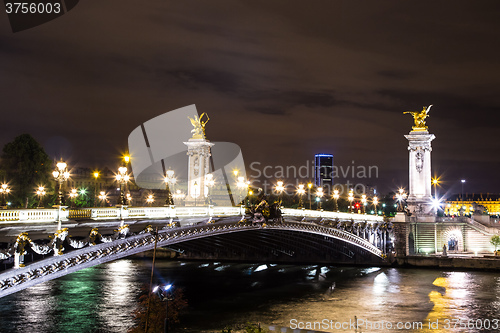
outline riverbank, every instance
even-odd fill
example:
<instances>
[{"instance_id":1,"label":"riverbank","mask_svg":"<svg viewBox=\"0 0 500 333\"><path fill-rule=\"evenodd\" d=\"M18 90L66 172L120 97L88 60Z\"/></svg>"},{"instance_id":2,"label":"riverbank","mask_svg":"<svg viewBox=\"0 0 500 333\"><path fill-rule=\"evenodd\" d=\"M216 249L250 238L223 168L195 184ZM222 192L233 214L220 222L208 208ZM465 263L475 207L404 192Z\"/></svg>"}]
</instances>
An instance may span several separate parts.
<instances>
[{"instance_id":1,"label":"riverbank","mask_svg":"<svg viewBox=\"0 0 500 333\"><path fill-rule=\"evenodd\" d=\"M477 256L470 254L456 254L445 256L440 255L426 256L408 256L400 258L396 258L393 264L400 267L413 268L430 268L453 269L482 270L489 271L493 270L496 271L500 270L500 257L491 255L485 256Z\"/></svg>"}]
</instances>

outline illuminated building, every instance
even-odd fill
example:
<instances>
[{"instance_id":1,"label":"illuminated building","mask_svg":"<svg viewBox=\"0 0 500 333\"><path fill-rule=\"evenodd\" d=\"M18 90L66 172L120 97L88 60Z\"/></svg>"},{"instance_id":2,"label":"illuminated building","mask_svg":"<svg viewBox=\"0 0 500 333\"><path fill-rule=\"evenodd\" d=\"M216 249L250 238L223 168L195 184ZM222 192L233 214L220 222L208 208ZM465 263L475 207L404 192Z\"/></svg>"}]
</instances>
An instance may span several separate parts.
<instances>
[{"instance_id":1,"label":"illuminated building","mask_svg":"<svg viewBox=\"0 0 500 333\"><path fill-rule=\"evenodd\" d=\"M461 195L457 195L451 198L445 202L444 211L446 215L454 216L463 215L469 215L474 213L474 210L479 209L483 206L486 210L485 212L491 215L497 216L500 215L500 195L496 194L495 195L489 194L484 195L482 194L474 194L470 195L465 195L464 200L461 200Z\"/></svg>"},{"instance_id":2,"label":"illuminated building","mask_svg":"<svg viewBox=\"0 0 500 333\"><path fill-rule=\"evenodd\" d=\"M315 168L314 166L315 173L315 185L320 186L327 187L328 192L333 186L333 155L329 154L315 154Z\"/></svg>"}]
</instances>

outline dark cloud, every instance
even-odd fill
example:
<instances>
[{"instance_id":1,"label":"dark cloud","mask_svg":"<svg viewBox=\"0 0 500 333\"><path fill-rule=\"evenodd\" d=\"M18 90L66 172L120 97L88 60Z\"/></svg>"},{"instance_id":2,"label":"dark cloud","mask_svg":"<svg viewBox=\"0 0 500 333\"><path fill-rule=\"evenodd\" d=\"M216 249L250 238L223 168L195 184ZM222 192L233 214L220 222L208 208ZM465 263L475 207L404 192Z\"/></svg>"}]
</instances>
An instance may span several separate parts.
<instances>
[{"instance_id":1,"label":"dark cloud","mask_svg":"<svg viewBox=\"0 0 500 333\"><path fill-rule=\"evenodd\" d=\"M498 2L444 1L399 2L395 1L360 2L336 1L215 1L177 2L151 1L140 6L130 0L81 3L65 16L38 27L13 35L4 16L0 21L0 81L2 101L1 146L24 132L31 133L53 153L73 154L72 160L81 164L114 164L119 151L124 150L129 132L144 122L167 111L195 103L201 112L209 112L211 119L207 131L212 141L228 141L240 144L247 162L258 161L267 165L300 165L319 152L333 153L340 164L359 163L379 166L380 179L372 181L384 190L407 183L407 142L403 136L410 130L412 119L402 111L419 110L425 105L434 104L428 124L437 137L433 144L433 164L436 172L445 173L449 181L466 176L471 191L499 192L500 180L496 174L499 164L497 131L500 114L498 95L500 60Z\"/></svg>"}]
</instances>

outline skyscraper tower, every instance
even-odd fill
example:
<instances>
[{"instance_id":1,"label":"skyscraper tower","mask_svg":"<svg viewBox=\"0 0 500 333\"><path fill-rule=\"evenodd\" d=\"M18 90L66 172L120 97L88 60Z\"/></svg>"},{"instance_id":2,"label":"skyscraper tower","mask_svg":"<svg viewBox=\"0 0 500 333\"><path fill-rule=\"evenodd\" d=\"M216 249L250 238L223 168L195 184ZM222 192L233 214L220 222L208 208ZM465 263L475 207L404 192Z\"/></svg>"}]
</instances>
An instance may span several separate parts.
<instances>
[{"instance_id":1,"label":"skyscraper tower","mask_svg":"<svg viewBox=\"0 0 500 333\"><path fill-rule=\"evenodd\" d=\"M332 189L333 185L333 155L329 154L315 154L315 185L318 186L326 187L328 191Z\"/></svg>"}]
</instances>

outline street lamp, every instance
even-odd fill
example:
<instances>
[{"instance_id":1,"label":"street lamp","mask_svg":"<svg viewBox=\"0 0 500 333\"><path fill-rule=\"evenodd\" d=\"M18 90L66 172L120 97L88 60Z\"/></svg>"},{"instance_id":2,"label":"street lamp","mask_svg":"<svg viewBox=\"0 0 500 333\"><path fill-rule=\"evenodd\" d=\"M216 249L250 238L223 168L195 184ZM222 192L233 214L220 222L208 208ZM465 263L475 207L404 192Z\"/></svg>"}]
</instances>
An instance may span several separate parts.
<instances>
[{"instance_id":1,"label":"street lamp","mask_svg":"<svg viewBox=\"0 0 500 333\"><path fill-rule=\"evenodd\" d=\"M147 202L150 207L154 201L154 196L153 194L149 194L146 199L146 203Z\"/></svg>"},{"instance_id":2,"label":"street lamp","mask_svg":"<svg viewBox=\"0 0 500 333\"><path fill-rule=\"evenodd\" d=\"M439 184L439 180L437 178L433 178L432 180L432 184L434 187L434 198L437 199L437 185Z\"/></svg>"},{"instance_id":3,"label":"street lamp","mask_svg":"<svg viewBox=\"0 0 500 333\"><path fill-rule=\"evenodd\" d=\"M367 199L365 194L363 194L361 200L363 207L363 214L366 214L366 209Z\"/></svg>"},{"instance_id":4,"label":"street lamp","mask_svg":"<svg viewBox=\"0 0 500 333\"><path fill-rule=\"evenodd\" d=\"M317 189L316 196L317 197L316 201L319 203L318 210L321 210L322 200L322 198L324 194L323 189L322 187L318 187Z\"/></svg>"},{"instance_id":5,"label":"street lamp","mask_svg":"<svg viewBox=\"0 0 500 333\"><path fill-rule=\"evenodd\" d=\"M213 174L207 174L205 177L205 182L207 190L207 201L208 205L212 205L212 201L210 196L212 187L215 185L215 181L213 178Z\"/></svg>"},{"instance_id":6,"label":"street lamp","mask_svg":"<svg viewBox=\"0 0 500 333\"><path fill-rule=\"evenodd\" d=\"M352 201L354 200L354 196L352 188L349 192L348 196L349 204L350 202L349 207L349 212L352 213Z\"/></svg>"},{"instance_id":7,"label":"street lamp","mask_svg":"<svg viewBox=\"0 0 500 333\"><path fill-rule=\"evenodd\" d=\"M61 161L60 162L56 164L56 168L52 173L54 178L57 182L58 186L58 205L60 206L64 204L64 198L62 189L63 185L64 182L67 181L70 176L70 174L67 169L67 165L65 162Z\"/></svg>"},{"instance_id":8,"label":"street lamp","mask_svg":"<svg viewBox=\"0 0 500 333\"><path fill-rule=\"evenodd\" d=\"M464 185L466 181L465 179L461 179L461 189L462 187L461 196L461 200L464 201Z\"/></svg>"},{"instance_id":9,"label":"street lamp","mask_svg":"<svg viewBox=\"0 0 500 333\"><path fill-rule=\"evenodd\" d=\"M73 188L73 190L72 188L69 194L70 198L70 200L74 206L75 204L75 200L78 195L77 189Z\"/></svg>"},{"instance_id":10,"label":"street lamp","mask_svg":"<svg viewBox=\"0 0 500 333\"><path fill-rule=\"evenodd\" d=\"M249 183L245 182L244 177L241 177L241 176L237 178L237 183L236 183L238 190L239 188L240 196L240 204L243 200L243 191L248 188L248 184ZM235 170L235 175L237 175L237 170Z\"/></svg>"},{"instance_id":11,"label":"street lamp","mask_svg":"<svg viewBox=\"0 0 500 333\"><path fill-rule=\"evenodd\" d=\"M282 199L282 194L285 188L284 185L283 181L278 181L276 186L275 187L275 188L278 193L279 204L281 207Z\"/></svg>"},{"instance_id":12,"label":"street lamp","mask_svg":"<svg viewBox=\"0 0 500 333\"><path fill-rule=\"evenodd\" d=\"M169 184L173 186L176 182L176 178L174 177L175 173L174 170L170 169L166 171L166 175L164 179L164 180L166 187L166 195L167 197L165 203L166 206L174 205L174 203L170 187Z\"/></svg>"},{"instance_id":13,"label":"street lamp","mask_svg":"<svg viewBox=\"0 0 500 333\"><path fill-rule=\"evenodd\" d=\"M37 190L36 191L37 196L38 194L39 199L38 208L40 208L42 207L41 204L43 196L46 194L45 190L43 186L39 186Z\"/></svg>"},{"instance_id":14,"label":"street lamp","mask_svg":"<svg viewBox=\"0 0 500 333\"><path fill-rule=\"evenodd\" d=\"M171 293L169 293L169 292L173 286L170 283L169 285L161 286L157 286L153 289L153 293L156 293L161 301L165 301L166 305L166 315L164 325L164 333L168 333L168 302L169 300L173 300L173 297Z\"/></svg>"},{"instance_id":15,"label":"street lamp","mask_svg":"<svg viewBox=\"0 0 500 333\"><path fill-rule=\"evenodd\" d=\"M335 202L335 208L337 212L339 211L338 204L339 194L339 190L334 190L333 193L333 198Z\"/></svg>"},{"instance_id":16,"label":"street lamp","mask_svg":"<svg viewBox=\"0 0 500 333\"><path fill-rule=\"evenodd\" d=\"M123 166L118 168L118 174L115 176L120 186L119 191L120 189L120 196L119 203L117 204L123 205L127 205L126 200L124 192L124 188L130 179L130 177L127 173L127 167Z\"/></svg>"},{"instance_id":17,"label":"street lamp","mask_svg":"<svg viewBox=\"0 0 500 333\"><path fill-rule=\"evenodd\" d=\"M176 192L177 193L173 194L173 198L177 201L177 200L180 201L184 199L185 195L185 194L180 191L182 190L176 190Z\"/></svg>"},{"instance_id":18,"label":"street lamp","mask_svg":"<svg viewBox=\"0 0 500 333\"><path fill-rule=\"evenodd\" d=\"M104 207L104 204L107 198L107 196L104 191L100 191L100 195L98 197L101 201L101 202Z\"/></svg>"},{"instance_id":19,"label":"street lamp","mask_svg":"<svg viewBox=\"0 0 500 333\"><path fill-rule=\"evenodd\" d=\"M298 208L301 209L303 208L303 196L305 193L304 185L299 183L298 188L296 191L299 196L299 204Z\"/></svg>"},{"instance_id":20,"label":"street lamp","mask_svg":"<svg viewBox=\"0 0 500 333\"><path fill-rule=\"evenodd\" d=\"M100 175L98 171L94 171L93 173L94 179L94 207L98 206L97 205L97 179L98 179Z\"/></svg>"},{"instance_id":21,"label":"street lamp","mask_svg":"<svg viewBox=\"0 0 500 333\"><path fill-rule=\"evenodd\" d=\"M311 194L311 190L313 186L313 185L310 181L307 185L309 190L308 189L309 202L309 206L310 206L309 208L311 211L312 207Z\"/></svg>"},{"instance_id":22,"label":"street lamp","mask_svg":"<svg viewBox=\"0 0 500 333\"><path fill-rule=\"evenodd\" d=\"M403 207L403 200L405 200L407 195L404 193L404 189L402 188L401 187L396 195L396 197L398 201L398 211L402 212L404 210Z\"/></svg>"},{"instance_id":23,"label":"street lamp","mask_svg":"<svg viewBox=\"0 0 500 333\"><path fill-rule=\"evenodd\" d=\"M8 185L9 184L3 183L0 188L0 192L2 195L2 201L1 206L6 206L6 196L10 193L10 189Z\"/></svg>"},{"instance_id":24,"label":"street lamp","mask_svg":"<svg viewBox=\"0 0 500 333\"><path fill-rule=\"evenodd\" d=\"M378 200L377 196L375 196L372 201L374 206L376 215L378 215L377 206L378 204Z\"/></svg>"}]
</instances>

